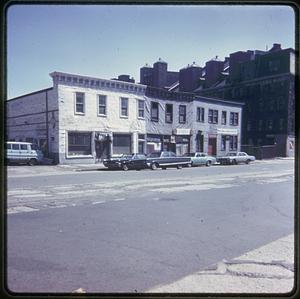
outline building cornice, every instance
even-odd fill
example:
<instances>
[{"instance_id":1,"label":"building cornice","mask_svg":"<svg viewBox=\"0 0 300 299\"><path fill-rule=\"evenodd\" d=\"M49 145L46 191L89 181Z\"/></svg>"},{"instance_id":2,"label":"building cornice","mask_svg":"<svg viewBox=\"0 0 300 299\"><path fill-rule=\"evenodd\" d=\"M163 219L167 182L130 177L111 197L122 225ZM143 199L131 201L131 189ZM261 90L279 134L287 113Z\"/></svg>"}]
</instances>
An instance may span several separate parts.
<instances>
[{"instance_id":1,"label":"building cornice","mask_svg":"<svg viewBox=\"0 0 300 299\"><path fill-rule=\"evenodd\" d=\"M95 77L87 76L55 71L49 74L53 79L54 84L58 84L70 86L74 86L87 88L104 89L111 89L115 91L142 94L144 94L147 86L142 84L122 81L109 79L104 79Z\"/></svg>"}]
</instances>

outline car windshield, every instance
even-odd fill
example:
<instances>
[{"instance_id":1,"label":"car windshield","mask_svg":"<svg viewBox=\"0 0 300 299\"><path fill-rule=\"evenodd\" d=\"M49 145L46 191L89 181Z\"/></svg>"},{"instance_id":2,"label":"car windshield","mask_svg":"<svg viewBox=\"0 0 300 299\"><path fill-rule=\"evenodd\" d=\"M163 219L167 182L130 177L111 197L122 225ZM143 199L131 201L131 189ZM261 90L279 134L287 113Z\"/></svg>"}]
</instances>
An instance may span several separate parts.
<instances>
[{"instance_id":1,"label":"car windshield","mask_svg":"<svg viewBox=\"0 0 300 299\"><path fill-rule=\"evenodd\" d=\"M160 157L160 152L154 152L152 153L151 154L150 152L149 157L153 158L158 157Z\"/></svg>"},{"instance_id":2,"label":"car windshield","mask_svg":"<svg viewBox=\"0 0 300 299\"><path fill-rule=\"evenodd\" d=\"M126 158L131 157L131 155L125 154L114 154L110 157L114 159L119 158Z\"/></svg>"},{"instance_id":3,"label":"car windshield","mask_svg":"<svg viewBox=\"0 0 300 299\"><path fill-rule=\"evenodd\" d=\"M187 157L194 157L195 155L195 153L186 153L182 156Z\"/></svg>"},{"instance_id":4,"label":"car windshield","mask_svg":"<svg viewBox=\"0 0 300 299\"><path fill-rule=\"evenodd\" d=\"M227 153L226 157L227 156L236 156L236 153Z\"/></svg>"}]
</instances>

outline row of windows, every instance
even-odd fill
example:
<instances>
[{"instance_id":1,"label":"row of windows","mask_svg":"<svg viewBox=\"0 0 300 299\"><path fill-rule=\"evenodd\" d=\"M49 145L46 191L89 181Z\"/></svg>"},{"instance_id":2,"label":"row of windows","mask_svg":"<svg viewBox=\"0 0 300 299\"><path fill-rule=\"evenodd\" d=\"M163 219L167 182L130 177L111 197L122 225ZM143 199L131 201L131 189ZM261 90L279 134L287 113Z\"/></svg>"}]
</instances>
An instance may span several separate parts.
<instances>
[{"instance_id":1,"label":"row of windows","mask_svg":"<svg viewBox=\"0 0 300 299\"><path fill-rule=\"evenodd\" d=\"M76 93L75 110L75 114L85 114L85 104L84 93L80 93ZM103 116L107 115L107 95L98 95L98 115ZM128 117L128 111L129 99L121 96L120 101L120 117ZM151 104L151 121L158 122L159 120L159 103L152 101ZM219 124L219 111L212 109L208 109L208 123ZM165 104L165 123L173 123L173 104ZM187 109L186 105L179 105L178 116L179 114L179 123L186 123L187 119ZM145 105L144 100L137 100L137 106L138 118L144 118L145 114ZM196 122L205 122L205 109L202 107L197 107L196 114ZM230 112L229 124L235 126L239 124L238 120L239 116L238 113ZM227 111L222 111L221 118L221 125L227 125Z\"/></svg>"},{"instance_id":2,"label":"row of windows","mask_svg":"<svg viewBox=\"0 0 300 299\"><path fill-rule=\"evenodd\" d=\"M151 102L151 120L157 122L158 122L159 118L159 106L158 102ZM165 109L165 123L173 123L173 104L166 104ZM218 110L208 109L208 123L218 124L219 112ZM202 107L197 107L196 114L196 122L205 122L205 109ZM186 105L179 105L179 123L186 123ZM237 126L238 124L238 113L230 112L230 125ZM222 117L221 124L226 126L227 122L227 111L222 111Z\"/></svg>"},{"instance_id":3,"label":"row of windows","mask_svg":"<svg viewBox=\"0 0 300 299\"><path fill-rule=\"evenodd\" d=\"M248 121L247 126L247 131L254 131L255 129L259 131L271 131L276 128L280 131L284 131L286 128L286 123L285 119L281 118L277 121L272 120L274 119L263 120L259 120L256 122ZM253 125L256 124L256 126Z\"/></svg>"},{"instance_id":4,"label":"row of windows","mask_svg":"<svg viewBox=\"0 0 300 299\"><path fill-rule=\"evenodd\" d=\"M99 87L114 88L121 89L138 92L145 92L145 88L136 86L129 84L118 82L102 81L90 79L85 79L76 77L66 76L59 76L59 81L62 82L72 83L79 84L88 85L92 87Z\"/></svg>"},{"instance_id":5,"label":"row of windows","mask_svg":"<svg viewBox=\"0 0 300 299\"><path fill-rule=\"evenodd\" d=\"M85 113L85 100L84 93L77 92L76 94L75 105L75 114L79 114L84 115ZM98 95L98 115L103 116L107 116L107 96L105 95ZM120 100L120 117L124 117L127 118L128 116L128 107L129 99L125 97L121 97ZM144 118L144 101L142 100L137 100L138 104L138 117L140 118Z\"/></svg>"}]
</instances>

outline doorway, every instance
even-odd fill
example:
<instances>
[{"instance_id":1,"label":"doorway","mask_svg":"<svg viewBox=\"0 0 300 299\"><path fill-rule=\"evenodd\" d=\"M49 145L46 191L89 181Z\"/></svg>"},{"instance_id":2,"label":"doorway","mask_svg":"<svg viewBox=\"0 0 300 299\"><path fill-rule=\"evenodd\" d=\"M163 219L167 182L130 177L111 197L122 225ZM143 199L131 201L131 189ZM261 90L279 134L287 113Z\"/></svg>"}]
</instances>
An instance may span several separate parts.
<instances>
[{"instance_id":1,"label":"doorway","mask_svg":"<svg viewBox=\"0 0 300 299\"><path fill-rule=\"evenodd\" d=\"M216 144L217 138L215 136L211 137L213 136L209 136L208 143L208 155L216 156Z\"/></svg>"}]
</instances>

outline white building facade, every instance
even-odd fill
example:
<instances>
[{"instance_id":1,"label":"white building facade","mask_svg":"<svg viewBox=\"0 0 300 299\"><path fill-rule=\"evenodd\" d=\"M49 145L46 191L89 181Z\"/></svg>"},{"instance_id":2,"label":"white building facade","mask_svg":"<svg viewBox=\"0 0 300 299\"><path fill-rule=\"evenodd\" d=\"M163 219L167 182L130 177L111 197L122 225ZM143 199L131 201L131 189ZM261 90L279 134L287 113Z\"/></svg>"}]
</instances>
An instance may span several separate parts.
<instances>
[{"instance_id":1,"label":"white building facade","mask_svg":"<svg viewBox=\"0 0 300 299\"><path fill-rule=\"evenodd\" d=\"M26 141L37 143L44 151L46 155L63 164L76 163L94 163L113 154L126 153L148 153L155 150L171 150L180 155L186 152L203 151L215 155L223 155L230 151L240 150L242 111L242 104L181 93L169 92L159 89L148 88L145 85L114 80L108 80L59 72L54 72L50 74L53 80L53 87L9 100L7 104L7 140Z\"/></svg>"}]
</instances>

